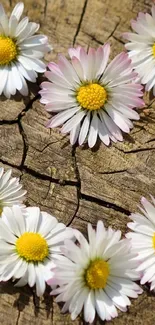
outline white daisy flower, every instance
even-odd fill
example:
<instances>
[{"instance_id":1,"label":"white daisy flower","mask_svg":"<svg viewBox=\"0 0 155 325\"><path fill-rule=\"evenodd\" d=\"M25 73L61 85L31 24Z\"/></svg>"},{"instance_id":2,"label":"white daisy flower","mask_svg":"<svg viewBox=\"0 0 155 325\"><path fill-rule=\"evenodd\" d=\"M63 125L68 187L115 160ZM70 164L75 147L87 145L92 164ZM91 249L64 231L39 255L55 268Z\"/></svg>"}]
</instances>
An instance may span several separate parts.
<instances>
[{"instance_id":1,"label":"white daisy flower","mask_svg":"<svg viewBox=\"0 0 155 325\"><path fill-rule=\"evenodd\" d=\"M134 221L128 224L128 227L135 232L130 232L125 236L131 240L132 246L132 251L137 254L137 260L139 265L137 271L141 272L141 284L145 284L147 282L151 283L151 290L155 289L155 199L151 196L153 204L150 203L147 199L143 197L141 201L143 208L139 207L143 214L137 213L131 214L130 218Z\"/></svg>"},{"instance_id":2,"label":"white daisy flower","mask_svg":"<svg viewBox=\"0 0 155 325\"><path fill-rule=\"evenodd\" d=\"M46 70L46 65L41 60L45 53L49 51L48 41L46 36L42 35L33 35L39 30L39 24L33 23L29 21L28 17L23 18L20 22L20 18L23 12L24 8L24 4L21 2L15 6L9 19L6 14L1 3L0 6L0 81L1 79L0 88L0 96L3 92L8 99L11 95L15 95L17 89L24 96L28 95L28 88L25 79L32 82L36 82L37 73L42 73Z\"/></svg>"},{"instance_id":3,"label":"white daisy flower","mask_svg":"<svg viewBox=\"0 0 155 325\"><path fill-rule=\"evenodd\" d=\"M75 236L80 245L77 245L69 240L65 240L65 245L62 251L65 256L63 260L57 262L54 271L54 275L53 279L49 280L48 284L52 286L59 285L59 287L55 289L50 293L53 295L59 294L56 300L58 302L63 301L65 304L62 311L65 312L69 310L73 321L80 313L84 306L84 318L86 322L92 323L94 320L96 311L103 321L117 317L117 308L125 312L130 304L130 301L128 297L137 298L138 294L142 293L141 288L131 280L137 279L138 275L134 270L135 266L134 255L130 253L130 247L128 239L120 240L121 236L121 231L115 231L110 228L106 231L102 221L98 221L96 232L89 223L88 228L88 233L89 243L79 231L75 231Z\"/></svg>"},{"instance_id":4,"label":"white daisy flower","mask_svg":"<svg viewBox=\"0 0 155 325\"><path fill-rule=\"evenodd\" d=\"M139 13L137 19L138 20L132 20L131 24L132 28L136 33L129 32L123 34L125 39L131 41L124 46L130 51L128 56L131 58L133 67L138 74L142 83L146 85L145 89L148 91L153 88L153 93L155 96L155 5L152 6L152 15L145 13Z\"/></svg>"},{"instance_id":5,"label":"white daisy flower","mask_svg":"<svg viewBox=\"0 0 155 325\"><path fill-rule=\"evenodd\" d=\"M46 285L46 279L53 275L50 269L54 264L55 260L61 258L60 246L66 238L70 238L72 235L72 230L68 228L62 223L58 223L57 219L45 212L41 212L39 208L33 207L25 208L26 216L25 215L20 207L15 205L11 208L4 208L0 222L0 281L7 281L12 278L15 280L20 279L15 286L23 286L28 283L31 288L36 284L36 292L38 296L43 295Z\"/></svg>"},{"instance_id":6,"label":"white daisy flower","mask_svg":"<svg viewBox=\"0 0 155 325\"><path fill-rule=\"evenodd\" d=\"M41 103L46 104L46 111L58 113L49 122L46 126L51 128L63 125L60 131L64 134L70 132L70 141L72 145L78 140L80 146L88 138L88 147L93 147L96 143L98 136L108 146L110 142L110 138L114 142L123 140L122 134L120 130L124 132L129 133L133 125L130 119L138 120L140 115L132 109L135 107L140 107L144 104L143 100L139 98L143 95L141 84L135 84L134 80L137 75L131 68L131 61L126 53L120 53L107 67L110 51L110 45L106 44L96 49L90 48L87 54L83 48L79 47L76 49L70 48L69 53L71 59L71 63L63 56L59 54L59 59L58 64L53 63L49 63L48 68L51 69L44 74L51 81L41 83L42 90L40 91L41 97Z\"/></svg>"},{"instance_id":7,"label":"white daisy flower","mask_svg":"<svg viewBox=\"0 0 155 325\"><path fill-rule=\"evenodd\" d=\"M4 168L0 168L0 214L1 216L4 207L10 207L16 204L19 205L21 205L21 207L25 207L22 204L25 198L25 194L28 192L24 190L22 190L22 186L19 182L19 179L15 177L13 178L11 178L12 171L11 169L4 173Z\"/></svg>"}]
</instances>

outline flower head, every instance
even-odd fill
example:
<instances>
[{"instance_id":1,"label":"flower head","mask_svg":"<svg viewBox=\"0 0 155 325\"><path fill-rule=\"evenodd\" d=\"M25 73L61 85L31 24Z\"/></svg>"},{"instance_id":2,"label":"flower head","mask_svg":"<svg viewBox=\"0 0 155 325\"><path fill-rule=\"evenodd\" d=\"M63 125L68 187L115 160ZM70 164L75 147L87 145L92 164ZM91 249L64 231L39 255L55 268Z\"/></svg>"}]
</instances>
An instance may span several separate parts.
<instances>
[{"instance_id":1,"label":"flower head","mask_svg":"<svg viewBox=\"0 0 155 325\"><path fill-rule=\"evenodd\" d=\"M45 71L46 66L41 60L45 53L49 51L48 41L46 36L42 35L33 35L39 30L39 24L33 23L29 21L28 17L23 18L20 22L20 18L23 12L24 8L24 4L20 1L13 10L9 20L6 14L2 5L0 5L0 78L1 82L0 89L0 96L3 92L6 97L10 98L11 95L15 95L17 89L22 95L26 96L28 93L28 88L25 79L32 82L36 82L37 73L41 73Z\"/></svg>"},{"instance_id":2,"label":"flower head","mask_svg":"<svg viewBox=\"0 0 155 325\"><path fill-rule=\"evenodd\" d=\"M19 279L15 286L22 286L28 283L30 287L34 286L36 283L36 291L38 296L40 296L44 293L46 285L46 280L53 275L50 269L54 264L57 259L61 259L61 254L60 247L63 243L64 239L73 237L72 230L68 228L62 223L58 223L57 219L45 212L41 212L38 207L25 208L24 213L19 206L14 206L11 208L4 208L0 222L0 252L1 256L0 261L0 281L6 281L12 278L15 280Z\"/></svg>"},{"instance_id":3,"label":"flower head","mask_svg":"<svg viewBox=\"0 0 155 325\"><path fill-rule=\"evenodd\" d=\"M155 288L155 199L151 196L152 200L151 204L147 199L143 197L141 201L143 208L139 207L143 214L137 213L131 214L130 218L134 222L128 223L128 227L134 232L130 232L125 236L131 240L132 248L133 253L137 253L137 261L139 264L137 271L141 272L141 284L145 284L147 282L151 283L151 290Z\"/></svg>"},{"instance_id":4,"label":"flower head","mask_svg":"<svg viewBox=\"0 0 155 325\"><path fill-rule=\"evenodd\" d=\"M53 63L49 63L48 67L50 71L44 73L50 82L43 82L41 85L41 102L46 105L46 110L52 113L58 113L49 122L47 126L51 128L63 125L61 129L61 133L70 133L70 141L72 145L78 140L81 146L87 138L89 147L93 147L96 143L98 136L108 146L110 142L110 138L114 142L123 140L121 130L128 133L133 126L131 119L139 119L139 114L132 109L135 107L140 107L144 104L143 100L139 98L143 95L141 84L135 84L134 80L137 74L132 70L131 61L126 53L120 53L107 67L110 51L110 45L106 44L96 49L90 48L87 54L84 49L80 47L76 49L70 48L69 53L71 59L71 63L62 55L59 56L58 64Z\"/></svg>"},{"instance_id":5,"label":"flower head","mask_svg":"<svg viewBox=\"0 0 155 325\"><path fill-rule=\"evenodd\" d=\"M134 255L130 253L130 245L128 239L121 240L121 232L112 230L111 228L105 230L103 222L99 221L97 224L96 232L89 223L88 230L89 243L80 232L75 230L75 236L79 244L77 245L69 240L65 240L65 245L62 251L64 255L63 261L57 261L53 279L49 280L48 283L52 286L58 285L59 287L53 290L51 294L53 295L58 294L56 301L58 302L62 301L65 302L63 309L63 312L69 310L73 321L80 313L84 306L84 318L86 322L92 323L94 320L96 311L102 320L109 320L112 318L117 317L117 311L116 307L123 311L127 311L127 306L130 305L130 301L128 297L136 298L142 291L140 287L131 280L137 279L138 275L134 270L135 266Z\"/></svg>"},{"instance_id":6,"label":"flower head","mask_svg":"<svg viewBox=\"0 0 155 325\"><path fill-rule=\"evenodd\" d=\"M136 20L132 20L131 25L135 33L124 33L124 38L131 41L124 46L130 51L129 56L132 61L132 65L136 72L138 73L141 80L141 83L146 85L145 88L147 92L153 88L153 92L155 96L155 70L154 66L155 60L155 4L152 7L152 15L145 13L140 12Z\"/></svg>"},{"instance_id":7,"label":"flower head","mask_svg":"<svg viewBox=\"0 0 155 325\"><path fill-rule=\"evenodd\" d=\"M11 169L4 173L4 168L0 168L0 216L2 212L4 207L10 207L16 204L19 205L23 206L22 203L23 202L25 198L25 194L28 192L24 190L22 190L22 186L23 185L19 184L19 179L15 177L11 179L11 175L12 171Z\"/></svg>"}]
</instances>

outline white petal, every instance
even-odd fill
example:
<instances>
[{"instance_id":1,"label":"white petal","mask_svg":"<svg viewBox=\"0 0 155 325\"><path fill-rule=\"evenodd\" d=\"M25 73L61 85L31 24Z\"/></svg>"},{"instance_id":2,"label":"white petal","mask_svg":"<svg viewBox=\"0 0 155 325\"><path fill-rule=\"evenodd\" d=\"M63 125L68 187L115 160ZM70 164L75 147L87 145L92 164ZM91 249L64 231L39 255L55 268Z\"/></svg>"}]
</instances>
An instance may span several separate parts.
<instances>
[{"instance_id":1,"label":"white petal","mask_svg":"<svg viewBox=\"0 0 155 325\"><path fill-rule=\"evenodd\" d=\"M36 281L36 277L35 266L33 263L28 263L28 283L30 287L33 287Z\"/></svg>"},{"instance_id":2,"label":"white petal","mask_svg":"<svg viewBox=\"0 0 155 325\"><path fill-rule=\"evenodd\" d=\"M81 64L79 60L79 59L74 56L72 58L72 64L76 72L79 77L80 80L83 80L84 78L84 72Z\"/></svg>"},{"instance_id":3,"label":"white petal","mask_svg":"<svg viewBox=\"0 0 155 325\"><path fill-rule=\"evenodd\" d=\"M106 107L107 112L110 116L116 125L123 131L127 133L131 132L130 131L130 130L126 122L125 117L123 119L123 115L114 109L113 108L113 107L107 104Z\"/></svg>"},{"instance_id":4,"label":"white petal","mask_svg":"<svg viewBox=\"0 0 155 325\"><path fill-rule=\"evenodd\" d=\"M79 145L82 145L83 144L85 140L89 130L90 120L90 112L88 112L87 115L86 115L84 120L82 124L79 136L79 140L77 141L79 141Z\"/></svg>"},{"instance_id":5,"label":"white petal","mask_svg":"<svg viewBox=\"0 0 155 325\"><path fill-rule=\"evenodd\" d=\"M86 322L92 323L94 321L95 315L95 303L94 292L92 291L90 291L86 300L84 304L84 318Z\"/></svg>"},{"instance_id":6,"label":"white petal","mask_svg":"<svg viewBox=\"0 0 155 325\"><path fill-rule=\"evenodd\" d=\"M88 144L91 149L96 143L98 134L98 117L95 111L93 114L92 120L90 124L90 127L88 137Z\"/></svg>"},{"instance_id":7,"label":"white petal","mask_svg":"<svg viewBox=\"0 0 155 325\"><path fill-rule=\"evenodd\" d=\"M80 111L79 108L77 108L79 111L64 124L61 130L62 133L66 133L70 132L73 128L74 127L76 127L81 121L86 114L86 112L84 111Z\"/></svg>"},{"instance_id":8,"label":"white petal","mask_svg":"<svg viewBox=\"0 0 155 325\"><path fill-rule=\"evenodd\" d=\"M73 146L75 144L78 138L80 129L80 123L70 131L70 142Z\"/></svg>"},{"instance_id":9,"label":"white petal","mask_svg":"<svg viewBox=\"0 0 155 325\"><path fill-rule=\"evenodd\" d=\"M101 111L99 112L102 119L105 123L106 126L110 132L114 137L115 138L120 141L122 141L123 140L122 135L119 129L113 121L105 112Z\"/></svg>"},{"instance_id":10,"label":"white petal","mask_svg":"<svg viewBox=\"0 0 155 325\"><path fill-rule=\"evenodd\" d=\"M3 91L7 81L9 70L6 66L4 68L0 69L0 80L1 78L0 87L0 95L1 95Z\"/></svg>"},{"instance_id":11,"label":"white petal","mask_svg":"<svg viewBox=\"0 0 155 325\"><path fill-rule=\"evenodd\" d=\"M51 119L47 125L47 127L52 127L50 128L56 127L63 124L66 121L70 118L78 111L79 111L79 107L75 107L68 109L61 113L59 113Z\"/></svg>"},{"instance_id":12,"label":"white petal","mask_svg":"<svg viewBox=\"0 0 155 325\"><path fill-rule=\"evenodd\" d=\"M12 234L8 228L1 219L0 221L0 234L1 238L2 238L8 242L14 244L16 240L16 237Z\"/></svg>"},{"instance_id":13,"label":"white petal","mask_svg":"<svg viewBox=\"0 0 155 325\"><path fill-rule=\"evenodd\" d=\"M17 3L17 4L14 8L12 12L11 16L15 16L18 21L19 21L24 9L24 4L21 2Z\"/></svg>"},{"instance_id":14,"label":"white petal","mask_svg":"<svg viewBox=\"0 0 155 325\"><path fill-rule=\"evenodd\" d=\"M27 224L27 231L36 232L38 232L38 228L40 227L40 222L42 221L42 217L40 211L41 210L37 207L30 207L26 209L28 210L27 211L29 215L27 220L26 218Z\"/></svg>"},{"instance_id":15,"label":"white petal","mask_svg":"<svg viewBox=\"0 0 155 325\"><path fill-rule=\"evenodd\" d=\"M44 268L42 264L37 264L39 265L35 267L36 275L36 290L37 296L42 296L44 292L46 287L44 278L43 276Z\"/></svg>"},{"instance_id":16,"label":"white petal","mask_svg":"<svg viewBox=\"0 0 155 325\"><path fill-rule=\"evenodd\" d=\"M105 124L103 120L102 119L102 123L99 119L98 124L98 133L101 140L104 144L108 146L110 142L109 136L108 133L109 133Z\"/></svg>"}]
</instances>

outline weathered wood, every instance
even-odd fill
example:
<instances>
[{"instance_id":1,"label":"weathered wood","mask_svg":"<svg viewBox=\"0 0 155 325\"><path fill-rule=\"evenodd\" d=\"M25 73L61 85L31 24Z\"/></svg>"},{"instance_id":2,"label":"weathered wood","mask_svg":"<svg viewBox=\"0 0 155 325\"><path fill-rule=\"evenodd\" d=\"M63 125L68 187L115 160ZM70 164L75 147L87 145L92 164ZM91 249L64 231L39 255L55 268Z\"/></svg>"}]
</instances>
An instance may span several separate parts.
<instances>
[{"instance_id":1,"label":"weathered wood","mask_svg":"<svg viewBox=\"0 0 155 325\"><path fill-rule=\"evenodd\" d=\"M37 85L30 85L30 95L24 99L18 94L10 100L1 97L0 114L0 164L6 168L13 167L14 174L20 177L24 187L28 190L27 205L38 205L41 209L49 212L68 225L76 227L85 233L88 221L95 225L97 220L102 219L106 225L121 229L124 235L127 229L128 215L136 210L142 195L149 197L149 193L155 196L155 104L146 95L146 107L140 111L141 120L134 123L134 128L129 136L125 136L125 142L114 144L108 148L100 143L95 149L91 150L86 147L73 149L69 143L68 138L61 135L58 129L52 130L46 130L45 124L49 116L39 102L37 95L39 80ZM66 55L68 47L75 45L92 46L96 47L108 40L112 46L111 58L124 49L123 44L122 33L130 29L130 20L135 17L139 11L150 11L151 1L147 0L77 0L25 0L25 11L31 19L40 23L42 32L48 35L50 42L55 50L46 56L46 60L57 60L57 53L62 52ZM72 324L69 314L61 316L60 308L47 293L41 300L37 298L34 290L27 287L20 289L15 289L10 281L9 283L0 283L0 324L11 325L46 325L51 324L55 325ZM118 318L108 323L110 325L152 325L155 321L155 315L154 311L155 297L145 285L144 292L138 299L133 300L128 312L119 314ZM17 1L12 0L8 1L2 0L9 13ZM73 323L77 325L84 324L82 316ZM104 324L97 319L96 324Z\"/></svg>"}]
</instances>

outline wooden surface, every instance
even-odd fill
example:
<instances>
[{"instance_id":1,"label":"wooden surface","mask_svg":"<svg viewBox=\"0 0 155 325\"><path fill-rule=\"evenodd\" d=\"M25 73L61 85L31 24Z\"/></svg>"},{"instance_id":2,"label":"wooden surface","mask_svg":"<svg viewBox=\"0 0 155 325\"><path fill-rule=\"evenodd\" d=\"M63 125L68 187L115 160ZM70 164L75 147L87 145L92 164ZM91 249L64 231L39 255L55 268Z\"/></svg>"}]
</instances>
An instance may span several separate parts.
<instances>
[{"instance_id":1,"label":"wooden surface","mask_svg":"<svg viewBox=\"0 0 155 325\"><path fill-rule=\"evenodd\" d=\"M116 229L120 228L125 233L127 229L128 215L136 210L142 195L149 197L149 193L155 196L155 105L147 93L146 100L146 107L141 110L141 120L135 123L133 131L128 136L124 136L125 142L114 144L108 148L99 143L92 151L85 146L81 148L72 148L69 143L68 138L59 134L59 129L47 130L44 125L49 116L39 102L37 94L39 81L37 85L30 85L30 96L23 99L18 95L10 100L1 97L0 110L0 164L6 168L12 167L15 175L20 176L21 181L28 192L27 198L27 205L37 205L42 209L54 214L58 219L85 232L88 220L95 225L98 219L102 219L106 226L110 225ZM151 6L151 0L25 0L25 13L29 15L32 20L40 23L42 32L49 36L49 42L54 46L54 51L46 56L46 60L56 60L58 51L67 54L67 48L73 45L91 46L96 47L108 40L112 46L111 58L123 50L123 40L121 34L130 29L130 20L135 17L139 11L149 11ZM84 325L82 317L72 322L69 314L62 316L60 312L60 308L47 293L41 300L37 298L34 290L27 287L20 289L14 289L12 282L0 285L0 324L9 325L62 325L67 324ZM145 285L144 292L137 300L132 300L132 304L127 313L119 313L119 318L107 323L111 325L153 325L155 321L155 296ZM8 12L17 1L1 0ZM95 324L105 324L97 319Z\"/></svg>"}]
</instances>

